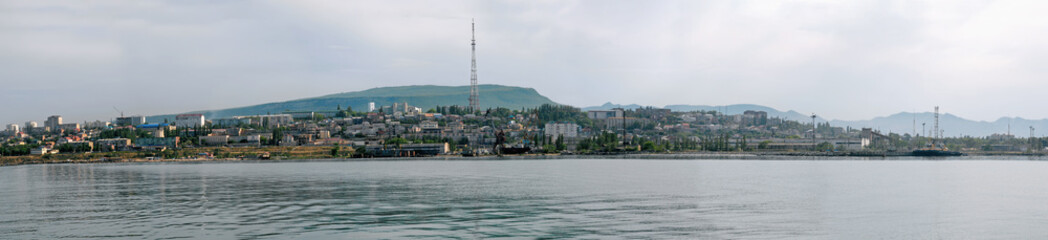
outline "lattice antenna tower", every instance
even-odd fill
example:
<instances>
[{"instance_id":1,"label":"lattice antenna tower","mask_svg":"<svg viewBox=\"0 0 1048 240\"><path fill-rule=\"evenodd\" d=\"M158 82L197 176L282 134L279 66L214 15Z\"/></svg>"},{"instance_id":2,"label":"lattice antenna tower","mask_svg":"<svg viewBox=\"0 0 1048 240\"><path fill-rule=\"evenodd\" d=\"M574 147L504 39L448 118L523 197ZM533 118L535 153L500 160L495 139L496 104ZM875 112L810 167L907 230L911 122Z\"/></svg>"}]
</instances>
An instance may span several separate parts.
<instances>
[{"instance_id":1,"label":"lattice antenna tower","mask_svg":"<svg viewBox=\"0 0 1048 240\"><path fill-rule=\"evenodd\" d=\"M469 100L469 107L476 112L480 112L479 101L479 95L477 75L476 51L475 28L475 21L471 22L472 30L471 28L472 37L471 42L472 54L471 69L470 84L471 84Z\"/></svg>"},{"instance_id":2,"label":"lattice antenna tower","mask_svg":"<svg viewBox=\"0 0 1048 240\"><path fill-rule=\"evenodd\" d=\"M935 106L934 109L934 135L933 139L938 139L942 137L941 134L939 127L939 106Z\"/></svg>"}]
</instances>

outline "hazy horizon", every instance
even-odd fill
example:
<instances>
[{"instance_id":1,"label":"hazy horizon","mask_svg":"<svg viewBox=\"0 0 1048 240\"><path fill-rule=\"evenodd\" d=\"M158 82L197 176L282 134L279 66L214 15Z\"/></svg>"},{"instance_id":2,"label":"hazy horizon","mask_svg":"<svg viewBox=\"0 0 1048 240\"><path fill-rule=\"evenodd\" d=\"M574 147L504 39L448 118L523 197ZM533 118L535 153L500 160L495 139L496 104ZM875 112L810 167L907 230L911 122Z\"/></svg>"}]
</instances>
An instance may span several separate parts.
<instances>
[{"instance_id":1,"label":"hazy horizon","mask_svg":"<svg viewBox=\"0 0 1048 240\"><path fill-rule=\"evenodd\" d=\"M937 105L946 113L977 121L993 121L1003 117L1048 118L1032 98L1048 86L1041 78L1041 60L1046 58L1045 26L1048 22L1039 12L1048 2L831 1L589 2L386 1L378 2L305 1L287 2L1 2L0 8L0 80L2 123L43 122L48 115L60 115L72 122L107 120L119 115L113 106L128 114L154 115L245 106L388 86L421 85L463 86L469 84L470 20L476 18L479 83L533 88L556 102L583 108L607 103L661 106L675 104L704 105L754 104L843 120L862 120L904 112L927 112Z\"/></svg>"}]
</instances>

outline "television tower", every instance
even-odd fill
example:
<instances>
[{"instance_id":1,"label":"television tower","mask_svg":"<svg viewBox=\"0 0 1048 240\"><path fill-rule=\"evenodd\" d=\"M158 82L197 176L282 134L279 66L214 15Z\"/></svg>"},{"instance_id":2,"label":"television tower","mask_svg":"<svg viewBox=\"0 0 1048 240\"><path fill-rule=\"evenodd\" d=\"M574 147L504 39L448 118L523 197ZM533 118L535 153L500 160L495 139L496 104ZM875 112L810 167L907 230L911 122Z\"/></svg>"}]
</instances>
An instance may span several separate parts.
<instances>
[{"instance_id":1,"label":"television tower","mask_svg":"<svg viewBox=\"0 0 1048 240\"><path fill-rule=\"evenodd\" d=\"M480 112L479 103L479 95L477 79L476 49L475 30L475 21L471 21L471 28L472 37L471 41L472 53L471 73L470 82L471 86L470 90L469 103L469 107L476 112Z\"/></svg>"}]
</instances>

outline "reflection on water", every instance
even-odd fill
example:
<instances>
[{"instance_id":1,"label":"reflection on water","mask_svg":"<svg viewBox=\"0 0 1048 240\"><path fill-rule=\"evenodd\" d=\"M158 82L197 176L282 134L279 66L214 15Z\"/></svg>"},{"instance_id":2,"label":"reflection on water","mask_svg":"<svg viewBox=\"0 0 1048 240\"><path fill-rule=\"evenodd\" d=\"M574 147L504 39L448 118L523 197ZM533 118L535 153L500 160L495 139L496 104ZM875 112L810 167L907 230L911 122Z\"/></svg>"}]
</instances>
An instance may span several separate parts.
<instances>
[{"instance_id":1,"label":"reflection on water","mask_svg":"<svg viewBox=\"0 0 1048 240\"><path fill-rule=\"evenodd\" d=\"M21 239L84 238L170 239L175 238L276 238L343 239L461 238L468 239L515 237L534 238L904 238L1048 238L1048 188L1042 187L1048 178L1046 162L997 161L739 161L581 160L547 160L543 161L421 161L58 165L0 167L0 237Z\"/></svg>"}]
</instances>

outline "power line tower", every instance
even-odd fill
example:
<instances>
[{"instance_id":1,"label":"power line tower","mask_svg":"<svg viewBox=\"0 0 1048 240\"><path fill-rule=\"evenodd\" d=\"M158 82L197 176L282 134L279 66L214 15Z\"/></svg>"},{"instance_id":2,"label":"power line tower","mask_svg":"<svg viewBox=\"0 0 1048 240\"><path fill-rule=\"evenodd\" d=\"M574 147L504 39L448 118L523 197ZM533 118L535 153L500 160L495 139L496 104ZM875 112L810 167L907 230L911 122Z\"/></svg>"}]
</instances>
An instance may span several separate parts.
<instances>
[{"instance_id":1,"label":"power line tower","mask_svg":"<svg viewBox=\"0 0 1048 240\"><path fill-rule=\"evenodd\" d=\"M480 112L479 103L479 93L477 79L476 47L475 32L475 21L471 22L472 30L471 28L472 37L471 42L472 52L471 75L470 80L471 84L469 100L469 107L476 112Z\"/></svg>"}]
</instances>

